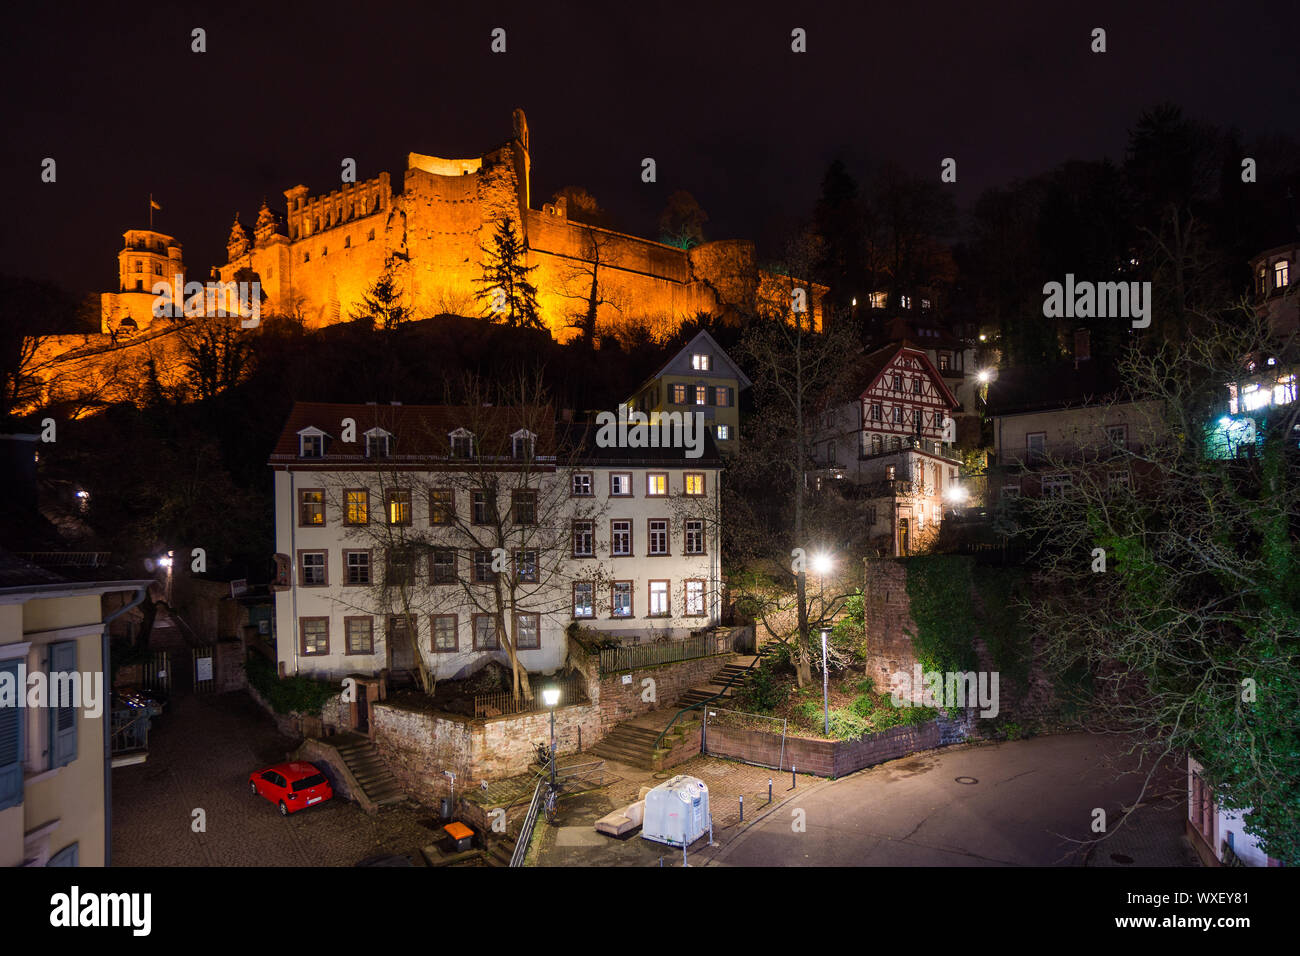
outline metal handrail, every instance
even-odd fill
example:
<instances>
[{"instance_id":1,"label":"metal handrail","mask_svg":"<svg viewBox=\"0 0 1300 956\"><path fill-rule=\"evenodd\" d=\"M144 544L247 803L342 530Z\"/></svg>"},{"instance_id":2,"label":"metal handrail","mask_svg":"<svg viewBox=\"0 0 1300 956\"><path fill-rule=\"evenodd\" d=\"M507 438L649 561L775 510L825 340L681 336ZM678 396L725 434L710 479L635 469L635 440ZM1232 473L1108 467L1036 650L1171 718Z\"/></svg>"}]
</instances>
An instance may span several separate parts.
<instances>
[{"instance_id":1,"label":"metal handrail","mask_svg":"<svg viewBox=\"0 0 1300 956\"><path fill-rule=\"evenodd\" d=\"M509 867L513 868L521 866L526 855L536 820L540 803L543 786L547 784L546 779L539 779L534 791L533 797L511 857Z\"/></svg>"},{"instance_id":2,"label":"metal handrail","mask_svg":"<svg viewBox=\"0 0 1300 956\"><path fill-rule=\"evenodd\" d=\"M677 719L689 711L705 706L724 695L734 682L748 674L759 660L759 656L755 654L748 665L728 679L726 683L722 685L722 690L702 701L684 708L677 713L656 739L653 749L659 749L665 736L675 723Z\"/></svg>"}]
</instances>

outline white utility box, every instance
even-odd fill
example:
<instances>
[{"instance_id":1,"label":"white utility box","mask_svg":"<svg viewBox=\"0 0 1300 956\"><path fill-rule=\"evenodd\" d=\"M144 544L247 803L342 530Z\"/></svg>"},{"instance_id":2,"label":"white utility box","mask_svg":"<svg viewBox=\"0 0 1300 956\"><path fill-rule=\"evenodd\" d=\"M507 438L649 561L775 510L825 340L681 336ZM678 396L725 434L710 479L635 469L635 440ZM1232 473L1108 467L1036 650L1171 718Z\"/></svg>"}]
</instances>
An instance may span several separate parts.
<instances>
[{"instance_id":1,"label":"white utility box","mask_svg":"<svg viewBox=\"0 0 1300 956\"><path fill-rule=\"evenodd\" d=\"M652 789L646 794L642 838L678 847L688 846L709 831L711 822L707 784L697 778L685 775L678 775Z\"/></svg>"}]
</instances>

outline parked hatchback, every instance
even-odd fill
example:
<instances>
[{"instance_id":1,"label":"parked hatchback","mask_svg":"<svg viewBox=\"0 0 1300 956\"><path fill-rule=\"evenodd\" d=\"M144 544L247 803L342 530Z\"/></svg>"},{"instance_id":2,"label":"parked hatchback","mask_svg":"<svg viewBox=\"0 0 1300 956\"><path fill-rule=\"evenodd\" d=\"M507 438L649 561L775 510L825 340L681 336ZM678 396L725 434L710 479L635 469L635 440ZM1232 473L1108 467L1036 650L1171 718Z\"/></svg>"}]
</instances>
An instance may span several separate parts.
<instances>
[{"instance_id":1,"label":"parked hatchback","mask_svg":"<svg viewBox=\"0 0 1300 956\"><path fill-rule=\"evenodd\" d=\"M333 791L325 775L314 765L308 762L295 761L275 765L251 774L249 779L252 792L265 798L276 805L283 816L332 798Z\"/></svg>"}]
</instances>

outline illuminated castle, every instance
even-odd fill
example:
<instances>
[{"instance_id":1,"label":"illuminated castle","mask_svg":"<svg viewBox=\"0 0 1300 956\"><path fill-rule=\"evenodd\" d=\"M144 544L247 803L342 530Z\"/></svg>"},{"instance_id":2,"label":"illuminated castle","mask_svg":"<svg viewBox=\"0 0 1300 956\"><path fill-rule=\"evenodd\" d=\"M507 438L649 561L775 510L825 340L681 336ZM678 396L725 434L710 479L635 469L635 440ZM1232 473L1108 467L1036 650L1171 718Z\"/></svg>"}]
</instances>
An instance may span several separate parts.
<instances>
[{"instance_id":1,"label":"illuminated castle","mask_svg":"<svg viewBox=\"0 0 1300 956\"><path fill-rule=\"evenodd\" d=\"M599 298L598 323L606 326L632 316L676 324L699 313L751 312L768 297L789 299L779 280L757 269L753 244L747 241L711 241L687 250L570 220L564 200L533 209L530 184L531 160L528 125L522 110L514 110L512 139L473 159L447 159L410 152L401 193L394 192L388 173L314 196L304 184L284 191L288 211L283 221L263 202L251 236L236 216L227 244L228 262L218 269L221 281L258 280L265 296L263 312L301 315L310 328L348 320L367 288L391 264L416 318L445 314L481 315L484 307L474 297L484 258L501 219L509 219L525 245L543 319L557 339L567 339L574 316L585 313L595 271ZM816 322L819 318L820 288L807 297Z\"/></svg>"}]
</instances>

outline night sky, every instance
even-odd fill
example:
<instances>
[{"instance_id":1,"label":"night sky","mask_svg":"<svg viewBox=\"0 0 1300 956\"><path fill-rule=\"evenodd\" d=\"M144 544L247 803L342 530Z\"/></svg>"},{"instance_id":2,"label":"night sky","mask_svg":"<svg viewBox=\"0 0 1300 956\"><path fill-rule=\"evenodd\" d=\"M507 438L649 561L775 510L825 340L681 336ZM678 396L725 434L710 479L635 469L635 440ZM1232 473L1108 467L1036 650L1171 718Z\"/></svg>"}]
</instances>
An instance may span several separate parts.
<instances>
[{"instance_id":1,"label":"night sky","mask_svg":"<svg viewBox=\"0 0 1300 956\"><path fill-rule=\"evenodd\" d=\"M667 4L311 3L27 5L8 14L0 62L5 92L3 272L55 280L74 294L113 290L122 231L146 225L150 192L164 206L154 226L182 240L187 268L198 279L224 257L224 243L235 211L250 227L262 196L283 213L283 190L304 182L315 195L338 187L341 159L355 157L360 180L388 171L399 189L407 150L449 157L474 157L510 138L512 108L526 110L532 135L534 208L565 184L586 186L626 232L655 237L657 214L673 190L690 189L708 213L707 238L754 238L768 255L785 228L811 211L827 163L842 156L856 174L885 158L937 179L945 155L958 160L957 201L967 207L984 188L1042 172L1070 158L1122 158L1127 130L1143 108L1171 99L1196 119L1241 130L1244 138L1300 130L1296 5L1289 3L1126 2L1038 3L809 3ZM658 183L642 184L639 162L648 155L658 161ZM790 31L807 29L808 53L790 53ZM1108 53L1090 53L1090 31L1106 28ZM57 159L57 184L40 183L41 160ZM490 32L507 29L507 53L490 53ZM207 53L191 53L190 30L207 30Z\"/></svg>"}]
</instances>

